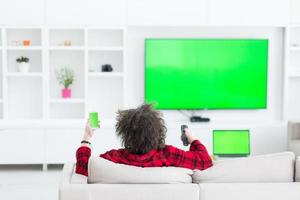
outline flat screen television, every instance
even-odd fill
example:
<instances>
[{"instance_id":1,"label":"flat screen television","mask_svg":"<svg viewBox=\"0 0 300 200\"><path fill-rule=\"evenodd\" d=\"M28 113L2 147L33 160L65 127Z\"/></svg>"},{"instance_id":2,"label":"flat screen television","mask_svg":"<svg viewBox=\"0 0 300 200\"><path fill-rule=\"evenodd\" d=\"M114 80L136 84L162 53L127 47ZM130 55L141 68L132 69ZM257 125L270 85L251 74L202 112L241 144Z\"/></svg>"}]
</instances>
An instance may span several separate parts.
<instances>
[{"instance_id":1,"label":"flat screen television","mask_svg":"<svg viewBox=\"0 0 300 200\"><path fill-rule=\"evenodd\" d=\"M223 156L246 156L250 154L250 137L249 130L214 130L213 133L213 153L214 155Z\"/></svg>"},{"instance_id":2,"label":"flat screen television","mask_svg":"<svg viewBox=\"0 0 300 200\"><path fill-rule=\"evenodd\" d=\"M160 109L246 109L264 109L267 105L267 83L268 49L268 39L145 39L145 101L154 104L155 108Z\"/></svg>"}]
</instances>

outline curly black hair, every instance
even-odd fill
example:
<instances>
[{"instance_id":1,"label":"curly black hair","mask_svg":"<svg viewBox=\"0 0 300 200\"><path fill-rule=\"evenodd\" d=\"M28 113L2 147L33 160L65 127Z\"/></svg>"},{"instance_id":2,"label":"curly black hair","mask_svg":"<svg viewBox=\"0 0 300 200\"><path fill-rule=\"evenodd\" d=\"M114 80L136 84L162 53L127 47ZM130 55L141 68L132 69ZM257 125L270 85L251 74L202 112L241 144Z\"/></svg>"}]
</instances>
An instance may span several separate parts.
<instances>
[{"instance_id":1,"label":"curly black hair","mask_svg":"<svg viewBox=\"0 0 300 200\"><path fill-rule=\"evenodd\" d=\"M116 128L117 136L121 137L122 144L128 152L135 154L144 154L148 152L153 149L163 149L165 145L165 141L167 129L163 120L162 115L159 111L153 109L151 104L144 104L135 109L121 110L117 111L117 119Z\"/></svg>"}]
</instances>

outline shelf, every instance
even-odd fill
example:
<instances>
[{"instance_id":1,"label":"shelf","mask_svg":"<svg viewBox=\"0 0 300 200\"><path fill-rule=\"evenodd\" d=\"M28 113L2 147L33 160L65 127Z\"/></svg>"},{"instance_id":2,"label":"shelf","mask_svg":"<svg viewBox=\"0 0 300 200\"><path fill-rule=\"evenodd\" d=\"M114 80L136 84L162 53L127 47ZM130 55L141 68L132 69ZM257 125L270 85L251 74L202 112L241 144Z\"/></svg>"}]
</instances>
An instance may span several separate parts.
<instances>
[{"instance_id":1,"label":"shelf","mask_svg":"<svg viewBox=\"0 0 300 200\"><path fill-rule=\"evenodd\" d=\"M88 46L91 47L102 47L100 46L107 47L114 47L123 46L124 42L123 40L124 32L122 29L89 29L88 32Z\"/></svg>"},{"instance_id":2,"label":"shelf","mask_svg":"<svg viewBox=\"0 0 300 200\"><path fill-rule=\"evenodd\" d=\"M85 115L85 105L82 103L77 104L73 103L54 103L50 104L50 119L69 119L67 120L74 119L72 120L79 119L84 119Z\"/></svg>"},{"instance_id":3,"label":"shelf","mask_svg":"<svg viewBox=\"0 0 300 200\"><path fill-rule=\"evenodd\" d=\"M124 73L120 72L89 72L88 75L90 77L96 77L94 78L100 77L98 78L103 77L123 77L124 75Z\"/></svg>"},{"instance_id":4,"label":"shelf","mask_svg":"<svg viewBox=\"0 0 300 200\"><path fill-rule=\"evenodd\" d=\"M26 78L22 77L23 78L8 79L7 84L7 101L5 102L7 106L7 112L6 119L43 119L43 88L42 79L31 78L31 79Z\"/></svg>"},{"instance_id":5,"label":"shelf","mask_svg":"<svg viewBox=\"0 0 300 200\"><path fill-rule=\"evenodd\" d=\"M300 46L297 46L293 47L295 46L290 46L289 49L291 51L300 51Z\"/></svg>"},{"instance_id":6,"label":"shelf","mask_svg":"<svg viewBox=\"0 0 300 200\"><path fill-rule=\"evenodd\" d=\"M42 51L39 50L18 48L19 49L9 50L7 52L7 71L10 72L19 72L18 65L16 61L16 59L22 56L24 57L28 57L30 60L30 67L29 72L41 73L43 70L42 71L43 66L42 57Z\"/></svg>"},{"instance_id":7,"label":"shelf","mask_svg":"<svg viewBox=\"0 0 300 200\"><path fill-rule=\"evenodd\" d=\"M41 38L42 32L40 28L36 29L26 28L25 29L19 28L8 28L7 31L7 40L6 44L9 46L11 46L13 44L23 44L24 39L25 40L29 40L31 46L41 46L42 44L42 36Z\"/></svg>"},{"instance_id":8,"label":"shelf","mask_svg":"<svg viewBox=\"0 0 300 200\"><path fill-rule=\"evenodd\" d=\"M290 24L289 27L292 28L300 28L300 24L298 23L292 23L294 24Z\"/></svg>"},{"instance_id":9,"label":"shelf","mask_svg":"<svg viewBox=\"0 0 300 200\"><path fill-rule=\"evenodd\" d=\"M61 98L62 99L57 98L55 99L50 99L49 102L52 103L84 103L84 99L74 98L65 99Z\"/></svg>"},{"instance_id":10,"label":"shelf","mask_svg":"<svg viewBox=\"0 0 300 200\"><path fill-rule=\"evenodd\" d=\"M8 46L7 49L10 50L42 50L42 47L40 46Z\"/></svg>"},{"instance_id":11,"label":"shelf","mask_svg":"<svg viewBox=\"0 0 300 200\"><path fill-rule=\"evenodd\" d=\"M63 52L57 51L51 51L49 54L49 69L50 75L49 80L50 88L49 86L50 92L50 98L57 99L61 98L61 91L62 87L58 82L56 78L56 71L61 69L63 67L67 67L71 68L74 72L74 82L72 85L72 98L78 99L83 99L84 97L84 86L85 82L84 78L85 70L84 65L85 67L84 58L84 51L66 51L62 53Z\"/></svg>"},{"instance_id":12,"label":"shelf","mask_svg":"<svg viewBox=\"0 0 300 200\"><path fill-rule=\"evenodd\" d=\"M287 77L292 78L300 78L300 73L296 74L290 75Z\"/></svg>"},{"instance_id":13,"label":"shelf","mask_svg":"<svg viewBox=\"0 0 300 200\"><path fill-rule=\"evenodd\" d=\"M92 71L98 72L102 71L100 70L102 65L109 64L112 66L113 70L113 72L123 72L123 59L124 55L123 51L89 51L88 54L88 62L89 70Z\"/></svg>"},{"instance_id":14,"label":"shelf","mask_svg":"<svg viewBox=\"0 0 300 200\"><path fill-rule=\"evenodd\" d=\"M125 49L121 46L112 47L106 46L108 47L88 47L88 50L93 51L122 51Z\"/></svg>"},{"instance_id":15,"label":"shelf","mask_svg":"<svg viewBox=\"0 0 300 200\"><path fill-rule=\"evenodd\" d=\"M289 120L298 121L300 120L299 109L300 111L300 103L299 105L300 99L300 93L297 91L299 91L300 83L300 79L296 78L297 79L290 79L289 81L288 88L289 94L288 102L287 102L289 106L288 105L287 114L289 116Z\"/></svg>"},{"instance_id":16,"label":"shelf","mask_svg":"<svg viewBox=\"0 0 300 200\"><path fill-rule=\"evenodd\" d=\"M82 50L86 49L82 46L53 46L48 48L50 49L48 50L60 50L58 51L65 50L71 50L69 51L76 50Z\"/></svg>"},{"instance_id":17,"label":"shelf","mask_svg":"<svg viewBox=\"0 0 300 200\"><path fill-rule=\"evenodd\" d=\"M67 42L72 44L72 46L84 46L84 29L79 28L77 29L50 29L49 32L49 45L52 46L62 46Z\"/></svg>"},{"instance_id":18,"label":"shelf","mask_svg":"<svg viewBox=\"0 0 300 200\"><path fill-rule=\"evenodd\" d=\"M9 77L41 77L44 75L40 72L30 72L26 73L18 72L8 72L7 75Z\"/></svg>"},{"instance_id":19,"label":"shelf","mask_svg":"<svg viewBox=\"0 0 300 200\"><path fill-rule=\"evenodd\" d=\"M291 68L287 70L288 74L288 77L292 78L299 77L300 77L300 67L294 67L292 68Z\"/></svg>"}]
</instances>

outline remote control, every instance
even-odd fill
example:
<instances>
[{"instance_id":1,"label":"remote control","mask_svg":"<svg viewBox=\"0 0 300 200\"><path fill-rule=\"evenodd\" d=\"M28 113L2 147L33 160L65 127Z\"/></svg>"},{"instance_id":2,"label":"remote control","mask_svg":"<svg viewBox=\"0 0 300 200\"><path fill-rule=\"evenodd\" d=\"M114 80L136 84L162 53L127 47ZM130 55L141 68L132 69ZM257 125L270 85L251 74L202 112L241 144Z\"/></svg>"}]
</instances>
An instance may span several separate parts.
<instances>
[{"instance_id":1,"label":"remote control","mask_svg":"<svg viewBox=\"0 0 300 200\"><path fill-rule=\"evenodd\" d=\"M186 125L181 125L181 139L183 143L184 146L188 146L189 144L188 140L185 134L185 129L189 127Z\"/></svg>"}]
</instances>

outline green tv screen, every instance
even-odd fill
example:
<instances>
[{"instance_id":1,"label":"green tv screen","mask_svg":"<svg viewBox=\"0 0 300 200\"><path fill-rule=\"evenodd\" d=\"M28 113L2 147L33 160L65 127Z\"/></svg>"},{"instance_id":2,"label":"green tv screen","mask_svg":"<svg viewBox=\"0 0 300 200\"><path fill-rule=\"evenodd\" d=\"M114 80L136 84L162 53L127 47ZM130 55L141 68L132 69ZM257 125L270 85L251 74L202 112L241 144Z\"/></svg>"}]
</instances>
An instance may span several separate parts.
<instances>
[{"instance_id":1,"label":"green tv screen","mask_svg":"<svg viewBox=\"0 0 300 200\"><path fill-rule=\"evenodd\" d=\"M250 153L250 139L249 130L214 130L213 133L213 154L216 155L222 156L223 155L249 155Z\"/></svg>"},{"instance_id":2,"label":"green tv screen","mask_svg":"<svg viewBox=\"0 0 300 200\"><path fill-rule=\"evenodd\" d=\"M261 109L266 108L267 102L267 75L268 53L268 39L145 39L145 101L149 103L154 103L155 108L160 109Z\"/></svg>"}]
</instances>

